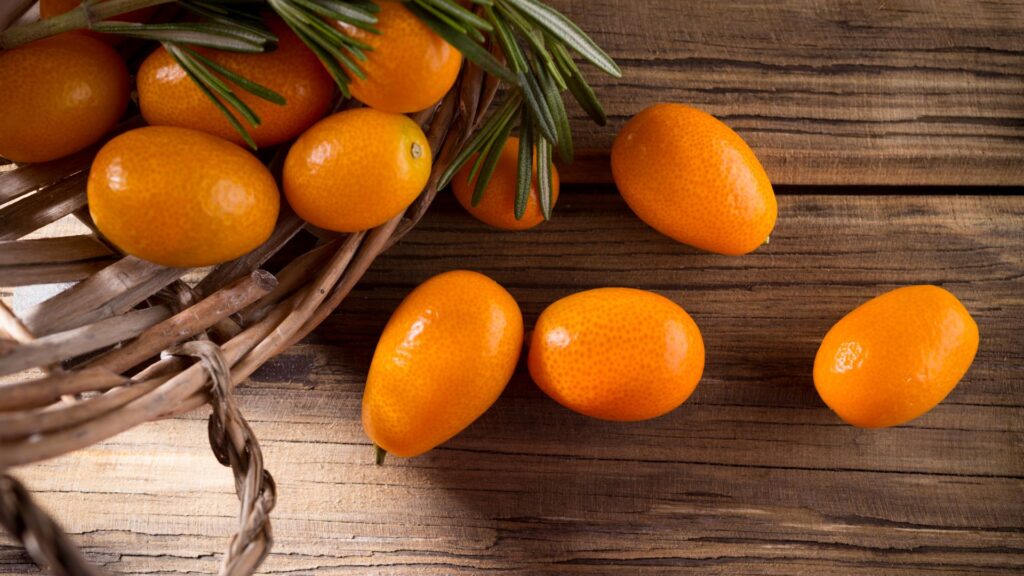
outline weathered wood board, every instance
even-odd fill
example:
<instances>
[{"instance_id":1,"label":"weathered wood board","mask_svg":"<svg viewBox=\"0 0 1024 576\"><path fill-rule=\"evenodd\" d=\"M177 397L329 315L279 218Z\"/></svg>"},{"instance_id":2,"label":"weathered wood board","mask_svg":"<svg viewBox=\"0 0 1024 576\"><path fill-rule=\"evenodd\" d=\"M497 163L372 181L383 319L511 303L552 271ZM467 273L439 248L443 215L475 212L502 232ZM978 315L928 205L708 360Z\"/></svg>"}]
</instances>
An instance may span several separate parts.
<instances>
[{"instance_id":1,"label":"weathered wood board","mask_svg":"<svg viewBox=\"0 0 1024 576\"><path fill-rule=\"evenodd\" d=\"M625 72L622 80L609 79L590 66L588 76L611 116L608 127L593 126L577 107L570 108L581 159L562 170L567 181L611 181L607 155L614 135L625 120L653 102L670 101L692 104L715 114L739 132L757 152L774 182L790 184L1021 185L1024 179L1024 3L1019 0L713 0L691 1L667 0L555 0L551 2L572 17L616 58Z\"/></svg>"},{"instance_id":2,"label":"weathered wood board","mask_svg":"<svg viewBox=\"0 0 1024 576\"><path fill-rule=\"evenodd\" d=\"M779 224L769 245L746 257L708 255L674 243L643 226L612 191L566 189L554 221L526 234L499 233L479 225L445 196L415 231L378 261L359 288L310 339L276 358L239 391L242 407L254 426L280 490L274 515L275 549L262 570L268 574L575 574L984 575L1024 573L1024 196L781 196ZM534 388L522 366L499 403L462 435L426 456L376 467L358 420L362 383L377 335L394 307L413 286L437 272L458 267L480 270L507 286L521 304L529 326L547 303L574 291L602 285L636 286L660 291L686 307L701 327L709 351L705 376L691 400L675 412L654 421L626 424L594 421L563 409ZM206 443L205 412L149 425L78 453L15 471L72 533L91 559L118 573L213 574L238 510L229 472L216 463ZM982 337L978 356L964 382L934 411L904 427L871 431L844 426L817 398L809 375L817 343L832 323L863 300L900 284L938 283L957 293L979 323ZM0 574L38 573L23 551L0 535Z\"/></svg>"}]
</instances>

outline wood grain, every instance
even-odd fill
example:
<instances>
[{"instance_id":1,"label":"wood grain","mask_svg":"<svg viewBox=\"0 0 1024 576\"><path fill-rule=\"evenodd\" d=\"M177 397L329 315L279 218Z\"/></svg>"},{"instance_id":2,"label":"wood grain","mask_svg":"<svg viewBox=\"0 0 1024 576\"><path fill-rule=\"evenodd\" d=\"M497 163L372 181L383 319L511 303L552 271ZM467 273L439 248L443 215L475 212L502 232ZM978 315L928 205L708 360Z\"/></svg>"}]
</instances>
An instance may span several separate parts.
<instances>
[{"instance_id":1,"label":"wood grain","mask_svg":"<svg viewBox=\"0 0 1024 576\"><path fill-rule=\"evenodd\" d=\"M704 254L668 241L634 219L617 195L568 189L562 196L556 220L528 233L510 234L484 229L445 196L410 235L378 261L348 300L313 336L276 358L239 390L241 408L255 428L281 496L274 514L275 549L262 571L268 574L452 575L502 571L517 574L853 574L1020 574L1024 564L1024 197L781 196L779 224L769 245L749 256L734 258ZM634 424L598 422L562 409L534 388L522 367L499 402L463 434L424 457L377 466L358 420L362 383L376 338L392 310L413 286L435 273L457 267L478 269L507 286L522 306L529 326L547 303L574 291L601 285L627 285L657 290L685 306L701 327L709 351L706 375L691 400L665 418ZM118 573L213 573L237 513L231 475L216 462L207 446L204 412L141 427L79 453L14 471L68 527L91 559ZM830 325L856 304L896 285L927 282L944 285L960 297L981 326L981 349L965 381L937 409L903 427L871 431L846 427L823 406L813 390L809 372L818 341ZM0 574L35 573L24 553L0 537Z\"/></svg>"},{"instance_id":2,"label":"wood grain","mask_svg":"<svg viewBox=\"0 0 1024 576\"><path fill-rule=\"evenodd\" d=\"M622 80L609 79L592 67L585 68L610 116L608 127L590 124L578 107L569 108L581 159L561 171L565 181L610 182L607 154L615 134L627 118L654 102L673 101L695 105L718 116L742 135L760 156L773 182L789 184L986 185L1024 184L1024 4L1018 0L723 0L649 0L625 3L618 0L555 0L551 3L566 12L597 40L623 66Z\"/></svg>"}]
</instances>

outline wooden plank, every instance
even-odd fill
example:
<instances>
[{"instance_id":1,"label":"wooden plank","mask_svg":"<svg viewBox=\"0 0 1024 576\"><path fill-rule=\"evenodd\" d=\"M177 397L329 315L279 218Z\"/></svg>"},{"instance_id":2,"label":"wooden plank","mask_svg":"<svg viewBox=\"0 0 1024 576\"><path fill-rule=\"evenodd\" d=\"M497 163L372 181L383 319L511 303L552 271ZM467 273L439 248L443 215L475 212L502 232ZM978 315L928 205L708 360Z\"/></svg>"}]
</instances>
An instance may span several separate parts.
<instances>
[{"instance_id":1,"label":"wooden plank","mask_svg":"<svg viewBox=\"0 0 1024 576\"><path fill-rule=\"evenodd\" d=\"M593 67L584 68L610 115L608 127L593 126L576 106L569 107L581 159L562 170L563 181L610 182L607 154L615 134L627 118L654 102L671 101L691 104L712 112L738 131L757 152L775 184L1001 185L1024 184L1024 5L1018 0L888 0L879 3L850 0L782 0L768 3L755 0L649 0L625 4L618 0L552 0L615 57L625 72L621 81L605 77Z\"/></svg>"},{"instance_id":2,"label":"wooden plank","mask_svg":"<svg viewBox=\"0 0 1024 576\"><path fill-rule=\"evenodd\" d=\"M633 217L616 194L568 190L553 221L527 233L499 233L477 224L445 194L418 228L377 262L357 289L311 338L275 359L238 392L241 406L259 437L280 492L274 519L275 548L262 573L450 575L507 571L517 574L734 574L835 575L1019 574L1024 568L1024 345L1024 197L781 196L779 224L768 246L739 259L701 253L656 235ZM677 411L655 421L627 424L594 421L562 409L535 388L522 365L499 402L466 432L427 456L376 467L358 419L362 384L378 333L396 304L413 286L435 273L457 267L478 269L507 286L522 306L529 326L547 303L572 291L603 285L628 285L658 290L683 304L699 323L708 346L708 369L693 398ZM208 451L204 412L140 427L85 451L14 471L67 526L92 560L117 573L214 573L237 514L231 476ZM959 296L980 324L980 352L965 381L934 411L904 427L872 431L843 426L815 395L809 372L818 341L832 323L859 302L898 284L941 283ZM30 572L25 555L0 536L0 574Z\"/></svg>"}]
</instances>

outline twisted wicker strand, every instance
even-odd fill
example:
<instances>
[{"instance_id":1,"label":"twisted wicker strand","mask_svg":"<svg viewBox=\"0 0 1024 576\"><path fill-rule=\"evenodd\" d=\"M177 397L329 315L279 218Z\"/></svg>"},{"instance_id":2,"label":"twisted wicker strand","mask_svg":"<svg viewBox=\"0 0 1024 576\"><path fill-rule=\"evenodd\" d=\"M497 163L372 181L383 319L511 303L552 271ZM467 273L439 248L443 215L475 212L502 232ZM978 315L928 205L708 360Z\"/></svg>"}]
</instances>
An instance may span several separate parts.
<instances>
[{"instance_id":1,"label":"twisted wicker strand","mask_svg":"<svg viewBox=\"0 0 1024 576\"><path fill-rule=\"evenodd\" d=\"M219 575L230 576L251 574L264 561L270 550L273 541L269 514L276 502L276 486L270 473L264 469L261 449L254 433L234 402L231 392L231 373L219 346L210 341L198 340L185 343L171 350L171 354L192 356L198 359L209 375L213 383L210 401L213 408L208 427L211 448L220 463L231 468L234 474L236 492L241 502L238 532L231 537L229 547L222 561Z\"/></svg>"},{"instance_id":2,"label":"twisted wicker strand","mask_svg":"<svg viewBox=\"0 0 1024 576\"><path fill-rule=\"evenodd\" d=\"M88 563L68 536L52 518L36 504L24 486L17 479L5 474L0 477L0 522L8 532L18 539L35 562L56 576L99 576L104 573Z\"/></svg>"}]
</instances>

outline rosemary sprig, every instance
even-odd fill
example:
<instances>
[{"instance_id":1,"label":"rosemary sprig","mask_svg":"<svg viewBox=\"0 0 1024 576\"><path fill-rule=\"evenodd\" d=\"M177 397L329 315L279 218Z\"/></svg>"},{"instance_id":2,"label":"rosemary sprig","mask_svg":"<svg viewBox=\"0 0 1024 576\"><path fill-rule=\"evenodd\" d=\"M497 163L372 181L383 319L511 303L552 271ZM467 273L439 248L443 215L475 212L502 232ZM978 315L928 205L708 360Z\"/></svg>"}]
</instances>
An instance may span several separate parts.
<instances>
[{"instance_id":1,"label":"rosemary sprig","mask_svg":"<svg viewBox=\"0 0 1024 576\"><path fill-rule=\"evenodd\" d=\"M252 149L258 149L256 144L247 130L228 107L239 113L246 122L253 126L260 126L261 120L235 93L229 85L216 74L219 74L242 89L258 97L280 105L285 105L285 98L268 88L247 79L191 49L170 41L162 42L165 49L179 64L202 92L220 109L232 126Z\"/></svg>"},{"instance_id":2,"label":"rosemary sprig","mask_svg":"<svg viewBox=\"0 0 1024 576\"><path fill-rule=\"evenodd\" d=\"M546 219L551 217L553 186L553 150L557 149L562 162L571 162L575 154L563 93L568 91L586 113L600 125L606 124L606 115L594 92L573 60L572 53L576 53L609 75L620 77L621 71L615 62L591 39L566 17L538 0L494 0L484 5L483 14L491 25L493 42L501 52L515 81L502 77L509 85L509 99L481 128L477 136L470 140L451 165L441 176L440 185L445 186L475 153L477 157L469 175L469 181L478 176L474 189L473 205L480 201L493 170L492 164L511 133L512 123L518 123L520 142L514 215L518 220L525 213L536 165L537 189L541 211Z\"/></svg>"},{"instance_id":3,"label":"rosemary sprig","mask_svg":"<svg viewBox=\"0 0 1024 576\"><path fill-rule=\"evenodd\" d=\"M267 0L268 4L292 29L296 34L317 56L334 80L343 96L347 98L351 96L349 85L352 76L363 79L364 75L357 62L366 60L365 52L371 48L330 24L331 20L374 33L379 33L373 26L377 21L376 14L380 8L374 3L356 0Z\"/></svg>"},{"instance_id":4,"label":"rosemary sprig","mask_svg":"<svg viewBox=\"0 0 1024 576\"><path fill-rule=\"evenodd\" d=\"M577 55L612 77L622 76L619 67L600 47L564 15L539 0L470 0L468 8L456 0L401 0L414 15L486 73L500 80L507 87L505 101L484 123L441 176L438 184L444 187L475 154L469 177L476 180L472 202L480 202L501 152L511 134L518 130L521 146L518 160L515 211L516 219L523 216L535 175L542 214L551 217L554 149L563 162L571 162L575 151L564 98L567 92L593 121L603 126L607 119L602 105L574 59ZM110 0L95 2L48 20L25 25L0 33L0 50L53 34L81 28L160 42L251 146L255 146L244 125L259 126L260 118L238 96L237 89L278 104L285 104L282 96L220 65L192 47L259 53L273 46L277 39L262 25L259 6L270 7L318 57L345 97L350 96L349 83L365 76L360 67L371 47L346 33L345 26L376 33L378 6L370 0L176 0L179 5L198 16L200 21L147 24L110 21L113 17L139 8L167 3L174 0Z\"/></svg>"},{"instance_id":5,"label":"rosemary sprig","mask_svg":"<svg viewBox=\"0 0 1024 576\"><path fill-rule=\"evenodd\" d=\"M490 25L473 13L472 18L464 16L454 22L452 18L442 19L436 14L441 10L435 6L446 3L442 0L406 0L406 7L436 33L457 49L469 60L491 75L499 78L507 84L518 85L518 80L514 74L496 58L491 53L478 38L483 37L485 32L490 33ZM449 9L472 14L467 10L454 2L447 2L454 7ZM487 6L492 5L492 0L474 0L473 4ZM466 26L475 30L480 34L467 33Z\"/></svg>"}]
</instances>

